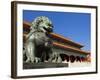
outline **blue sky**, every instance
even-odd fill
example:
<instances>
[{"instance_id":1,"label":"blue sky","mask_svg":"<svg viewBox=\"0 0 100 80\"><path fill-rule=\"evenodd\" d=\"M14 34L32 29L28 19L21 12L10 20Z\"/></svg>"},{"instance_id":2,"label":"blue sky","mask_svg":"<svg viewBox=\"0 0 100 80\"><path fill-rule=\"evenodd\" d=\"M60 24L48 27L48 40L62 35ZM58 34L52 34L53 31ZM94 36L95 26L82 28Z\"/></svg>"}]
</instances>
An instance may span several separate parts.
<instances>
[{"instance_id":1,"label":"blue sky","mask_svg":"<svg viewBox=\"0 0 100 80\"><path fill-rule=\"evenodd\" d=\"M90 39L91 31L90 32L91 24L90 26L91 15L88 13L83 13L67 12L59 12L43 11L39 11L27 10L23 10L23 20L25 21L32 22L36 17L41 16L46 16L52 21L54 28L54 32L64 36L65 37L70 39L73 40L73 41L81 44L84 45L84 48L82 48L83 50L90 51L90 44L91 46L90 41L91 43Z\"/></svg>"}]
</instances>

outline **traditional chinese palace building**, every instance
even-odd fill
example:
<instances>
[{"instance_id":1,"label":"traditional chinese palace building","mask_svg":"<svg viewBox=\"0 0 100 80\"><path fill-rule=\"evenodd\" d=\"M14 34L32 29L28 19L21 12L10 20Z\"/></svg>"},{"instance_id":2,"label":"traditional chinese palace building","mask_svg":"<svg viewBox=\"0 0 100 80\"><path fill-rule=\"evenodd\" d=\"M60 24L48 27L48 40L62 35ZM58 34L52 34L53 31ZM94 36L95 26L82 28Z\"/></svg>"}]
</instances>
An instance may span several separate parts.
<instances>
[{"instance_id":1,"label":"traditional chinese palace building","mask_svg":"<svg viewBox=\"0 0 100 80\"><path fill-rule=\"evenodd\" d=\"M72 63L77 62L81 62L79 63L84 62L90 62L90 52L85 51L80 48L83 48L83 45L80 44L73 41L58 34L54 33L50 33L49 36L53 41L53 51L58 53L58 55L59 53L63 61L64 63L64 61ZM24 35L26 35L29 31L30 23L26 22L24 22L23 25L24 31Z\"/></svg>"}]
</instances>

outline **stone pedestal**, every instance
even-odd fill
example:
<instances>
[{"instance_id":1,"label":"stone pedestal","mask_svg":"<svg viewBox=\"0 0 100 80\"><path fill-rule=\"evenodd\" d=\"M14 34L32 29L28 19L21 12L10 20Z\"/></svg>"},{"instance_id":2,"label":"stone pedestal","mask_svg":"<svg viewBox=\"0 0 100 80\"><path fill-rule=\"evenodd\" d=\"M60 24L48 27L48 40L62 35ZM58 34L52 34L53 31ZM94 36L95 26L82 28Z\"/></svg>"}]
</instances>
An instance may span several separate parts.
<instances>
[{"instance_id":1,"label":"stone pedestal","mask_svg":"<svg viewBox=\"0 0 100 80\"><path fill-rule=\"evenodd\" d=\"M23 63L23 69L34 69L47 68L55 68L68 67L68 63L54 63L46 62L43 62L39 63Z\"/></svg>"}]
</instances>

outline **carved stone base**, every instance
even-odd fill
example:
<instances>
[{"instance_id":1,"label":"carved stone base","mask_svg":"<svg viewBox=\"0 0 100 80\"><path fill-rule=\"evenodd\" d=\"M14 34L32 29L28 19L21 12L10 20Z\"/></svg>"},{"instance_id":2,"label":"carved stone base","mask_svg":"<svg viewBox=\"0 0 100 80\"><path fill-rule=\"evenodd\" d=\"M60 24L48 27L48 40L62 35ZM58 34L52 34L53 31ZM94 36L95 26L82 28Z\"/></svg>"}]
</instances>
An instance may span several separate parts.
<instances>
[{"instance_id":1,"label":"carved stone base","mask_svg":"<svg viewBox=\"0 0 100 80\"><path fill-rule=\"evenodd\" d=\"M47 68L57 68L64 67L68 67L68 63L54 63L46 62L42 62L40 63L23 63L23 69L34 69Z\"/></svg>"}]
</instances>

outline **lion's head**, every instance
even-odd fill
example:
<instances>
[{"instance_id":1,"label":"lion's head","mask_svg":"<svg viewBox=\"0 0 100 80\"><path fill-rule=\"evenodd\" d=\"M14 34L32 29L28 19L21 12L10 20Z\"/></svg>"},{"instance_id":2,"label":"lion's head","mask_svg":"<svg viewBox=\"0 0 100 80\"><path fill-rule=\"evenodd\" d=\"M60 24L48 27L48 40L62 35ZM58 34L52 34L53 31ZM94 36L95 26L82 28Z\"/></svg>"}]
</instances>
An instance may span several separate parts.
<instances>
[{"instance_id":1,"label":"lion's head","mask_svg":"<svg viewBox=\"0 0 100 80\"><path fill-rule=\"evenodd\" d=\"M53 27L52 22L47 18L49 17L41 16L39 17L37 17L32 23L32 24L31 28L35 30L40 30L44 32L52 32L53 31Z\"/></svg>"}]
</instances>

